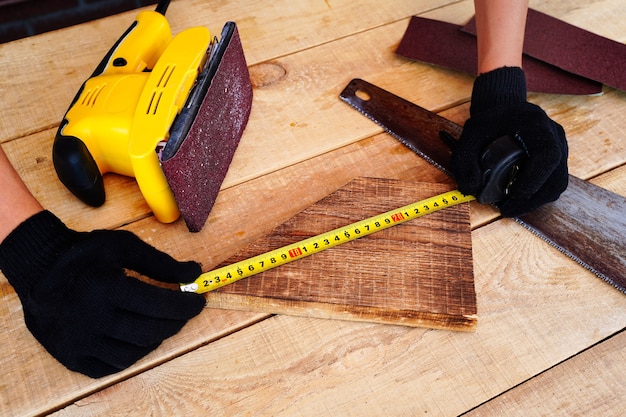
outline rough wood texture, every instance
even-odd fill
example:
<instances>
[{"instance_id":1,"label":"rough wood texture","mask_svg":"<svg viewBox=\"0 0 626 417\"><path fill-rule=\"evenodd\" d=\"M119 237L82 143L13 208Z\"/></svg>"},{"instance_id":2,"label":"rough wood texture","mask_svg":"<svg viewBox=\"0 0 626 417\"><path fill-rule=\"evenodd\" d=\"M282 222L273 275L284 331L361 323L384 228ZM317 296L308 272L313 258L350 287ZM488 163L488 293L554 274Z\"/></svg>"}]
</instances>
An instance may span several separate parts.
<instances>
[{"instance_id":1,"label":"rough wood texture","mask_svg":"<svg viewBox=\"0 0 626 417\"><path fill-rule=\"evenodd\" d=\"M473 330L477 319L476 299L473 282L473 268L468 204L462 204L410 221L234 283L208 294L208 304L213 307L351 320L459 330ZM373 178L358 178L305 210L223 263L230 264L349 224L451 190L442 184L419 183Z\"/></svg>"},{"instance_id":2,"label":"rough wood texture","mask_svg":"<svg viewBox=\"0 0 626 417\"><path fill-rule=\"evenodd\" d=\"M617 391L624 388L624 372L626 368L626 332L623 331L600 345L575 356L561 365L544 373L467 413L467 417L495 416L520 417L542 417L546 415L545 410L550 410L550 417L592 416L621 417L626 409L622 395L614 395ZM581 396L582 391L590 394Z\"/></svg>"},{"instance_id":3,"label":"rough wood texture","mask_svg":"<svg viewBox=\"0 0 626 417\"><path fill-rule=\"evenodd\" d=\"M554 203L540 208L521 217L519 221L550 242L555 242L562 251L575 259L623 292L626 292L626 198L574 177L570 175L570 184L566 192Z\"/></svg>"},{"instance_id":4,"label":"rough wood texture","mask_svg":"<svg viewBox=\"0 0 626 417\"><path fill-rule=\"evenodd\" d=\"M574 415L579 404L604 416L621 416L626 375L622 332L626 325L626 297L514 222L498 219L491 208L471 203L475 285L480 317L476 332L453 332L401 326L208 309L147 357L124 372L97 381L68 371L45 352L25 328L19 299L0 275L0 415L28 416L55 413L65 416L192 415L231 416L456 416L490 405L482 415L515 414L516 400L521 414L554 415ZM206 271L354 178L364 176L429 182L446 181L445 177L336 97L351 78L361 77L461 124L467 117L472 77L399 58L393 54L412 14L464 25L473 14L473 0L394 0L389 2L337 0L276 0L271 6L259 1L176 0L167 12L176 32L197 23L218 30L227 19L237 21L255 85L253 109L249 126L207 224L199 234L189 234L183 222L162 225L151 216L134 182L114 175L105 180L110 199L101 209L88 209L64 192L53 171L49 153L56 126L77 88L136 14L122 14L88 24L0 46L3 76L0 80L0 142L21 175L43 204L77 230L123 227L178 258L202 261ZM537 95L529 97L567 129L571 173L626 197L626 94L606 87L602 97ZM626 42L624 0L531 0L532 7L619 42ZM291 198L275 198L289 188ZM594 379L584 371L592 367Z\"/></svg>"}]
</instances>

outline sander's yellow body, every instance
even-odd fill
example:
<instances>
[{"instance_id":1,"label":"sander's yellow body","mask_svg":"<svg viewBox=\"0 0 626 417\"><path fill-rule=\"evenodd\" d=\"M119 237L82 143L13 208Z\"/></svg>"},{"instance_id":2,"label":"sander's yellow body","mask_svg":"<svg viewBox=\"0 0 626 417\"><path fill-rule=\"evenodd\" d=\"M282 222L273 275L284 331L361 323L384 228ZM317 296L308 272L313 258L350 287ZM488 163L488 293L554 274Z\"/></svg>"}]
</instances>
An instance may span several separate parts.
<instances>
[{"instance_id":1,"label":"sander's yellow body","mask_svg":"<svg viewBox=\"0 0 626 417\"><path fill-rule=\"evenodd\" d=\"M225 51L219 52L219 43L211 38L209 30L203 27L188 28L173 37L163 11L143 11L138 14L136 20L107 54L91 77L85 81L65 115L57 133L53 150L53 158L57 174L66 187L81 200L93 206L104 204L105 196L102 175L111 172L134 177L147 203L159 221L167 223L175 221L180 215L179 205L162 168L162 151L171 146L170 154L175 154L188 133L204 100ZM229 21L222 34L227 36L229 41L235 26ZM238 142L241 131L235 135Z\"/></svg>"}]
</instances>

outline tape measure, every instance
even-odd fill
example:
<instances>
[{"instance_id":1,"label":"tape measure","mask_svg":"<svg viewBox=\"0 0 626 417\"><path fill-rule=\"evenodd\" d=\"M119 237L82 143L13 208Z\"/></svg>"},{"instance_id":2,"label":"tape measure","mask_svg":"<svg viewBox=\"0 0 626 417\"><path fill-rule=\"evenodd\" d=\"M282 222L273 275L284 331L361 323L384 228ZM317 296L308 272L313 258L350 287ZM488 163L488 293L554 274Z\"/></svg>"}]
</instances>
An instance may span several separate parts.
<instances>
[{"instance_id":1,"label":"tape measure","mask_svg":"<svg viewBox=\"0 0 626 417\"><path fill-rule=\"evenodd\" d=\"M306 239L227 266L222 267L202 274L192 283L180 284L181 291L201 293L208 292L237 281L331 248L428 214L435 212L448 207L475 200L474 196L461 194L457 189L395 209Z\"/></svg>"}]
</instances>

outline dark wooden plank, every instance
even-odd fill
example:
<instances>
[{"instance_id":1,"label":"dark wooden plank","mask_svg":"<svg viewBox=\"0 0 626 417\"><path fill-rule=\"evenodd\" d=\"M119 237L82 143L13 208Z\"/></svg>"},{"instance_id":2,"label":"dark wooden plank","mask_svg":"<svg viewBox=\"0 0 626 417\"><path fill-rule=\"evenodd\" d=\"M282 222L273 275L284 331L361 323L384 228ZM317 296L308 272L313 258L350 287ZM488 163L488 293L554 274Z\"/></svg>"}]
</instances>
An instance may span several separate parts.
<instances>
[{"instance_id":1,"label":"dark wooden plank","mask_svg":"<svg viewBox=\"0 0 626 417\"><path fill-rule=\"evenodd\" d=\"M463 204L393 227L232 284L208 294L209 305L215 307L362 321L367 321L459 330L472 330L477 322L476 299L474 290L469 204ZM386 179L358 178L305 210L226 261L224 265L239 261L432 196L450 190L449 185L408 182Z\"/></svg>"}]
</instances>

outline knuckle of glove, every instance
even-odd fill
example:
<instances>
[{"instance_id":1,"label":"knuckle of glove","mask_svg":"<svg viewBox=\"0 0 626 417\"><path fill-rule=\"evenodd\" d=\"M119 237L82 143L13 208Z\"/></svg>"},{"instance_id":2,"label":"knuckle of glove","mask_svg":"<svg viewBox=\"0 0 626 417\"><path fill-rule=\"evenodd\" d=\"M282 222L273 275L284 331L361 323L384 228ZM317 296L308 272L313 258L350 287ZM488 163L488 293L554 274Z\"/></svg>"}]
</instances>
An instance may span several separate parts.
<instances>
[{"instance_id":1,"label":"knuckle of glove","mask_svg":"<svg viewBox=\"0 0 626 417\"><path fill-rule=\"evenodd\" d=\"M493 123L486 121L480 116L476 116L467 120L464 127L456 147L453 150L451 154L451 170L461 192L467 195L473 195L479 193L482 186L482 172L479 162L483 151L494 138Z\"/></svg>"},{"instance_id":2,"label":"knuckle of glove","mask_svg":"<svg viewBox=\"0 0 626 417\"><path fill-rule=\"evenodd\" d=\"M93 230L89 235L88 244L100 245L102 249L108 251L109 253L122 254L132 250L143 243L134 233L126 230Z\"/></svg>"},{"instance_id":3,"label":"knuckle of glove","mask_svg":"<svg viewBox=\"0 0 626 417\"><path fill-rule=\"evenodd\" d=\"M547 183L563 183L563 178L567 179L567 169L568 147L563 128L548 117L540 108L538 111L531 112L531 117L526 120L525 127L520 130L520 136L528 155L528 159L520 173L511 191L514 198L529 198L536 193Z\"/></svg>"}]
</instances>

